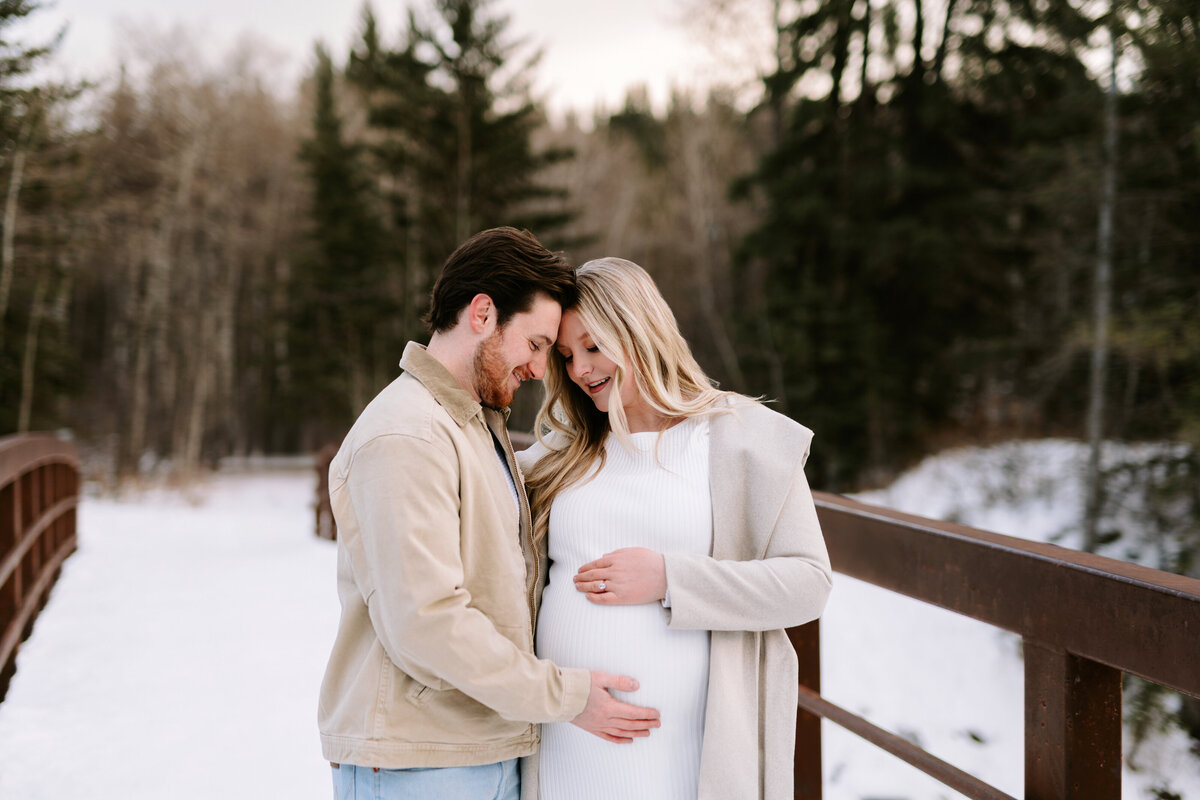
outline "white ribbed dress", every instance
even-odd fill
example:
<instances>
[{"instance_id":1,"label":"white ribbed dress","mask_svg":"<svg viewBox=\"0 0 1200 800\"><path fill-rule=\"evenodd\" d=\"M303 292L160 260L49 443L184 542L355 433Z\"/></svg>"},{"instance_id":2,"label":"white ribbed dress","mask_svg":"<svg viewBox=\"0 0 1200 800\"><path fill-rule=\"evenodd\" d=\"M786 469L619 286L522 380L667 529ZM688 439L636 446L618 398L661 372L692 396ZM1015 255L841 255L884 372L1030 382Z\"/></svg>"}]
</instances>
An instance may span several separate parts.
<instances>
[{"instance_id":1,"label":"white ribbed dress","mask_svg":"<svg viewBox=\"0 0 1200 800\"><path fill-rule=\"evenodd\" d=\"M641 689L631 694L615 693L619 699L660 710L662 726L630 744L611 744L569 723L543 724L539 774L540 800L696 800L709 665L709 632L668 629L666 612L658 602L634 606L596 606L574 587L572 578L582 564L622 547L644 547L660 552L711 553L712 513L709 483L709 424L706 418L691 418L668 429L659 441L656 431L631 435L639 452L631 453L610 434L604 468L590 480L567 489L555 499L550 515L548 541L551 564L538 621L537 654L562 666L595 669L637 678Z\"/></svg>"}]
</instances>

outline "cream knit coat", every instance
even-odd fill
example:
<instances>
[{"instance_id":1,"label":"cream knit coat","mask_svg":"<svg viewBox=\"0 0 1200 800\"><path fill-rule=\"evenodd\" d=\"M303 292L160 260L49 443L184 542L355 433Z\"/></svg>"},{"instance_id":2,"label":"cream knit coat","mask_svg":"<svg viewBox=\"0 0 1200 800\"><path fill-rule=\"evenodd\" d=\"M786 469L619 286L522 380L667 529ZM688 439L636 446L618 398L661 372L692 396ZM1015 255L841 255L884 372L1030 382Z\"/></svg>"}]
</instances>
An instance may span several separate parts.
<instances>
[{"instance_id":1,"label":"cream knit coat","mask_svg":"<svg viewBox=\"0 0 1200 800\"><path fill-rule=\"evenodd\" d=\"M793 764L798 676L797 657L783 629L818 619L831 589L831 567L804 470L813 432L756 402L745 401L710 419L710 477L714 527L712 556L664 554L671 602L669 627L711 630L709 686L700 773L699 800L790 800L793 796ZM522 800L537 800L537 755L522 762ZM537 446L521 455L524 466L541 451Z\"/></svg>"}]
</instances>

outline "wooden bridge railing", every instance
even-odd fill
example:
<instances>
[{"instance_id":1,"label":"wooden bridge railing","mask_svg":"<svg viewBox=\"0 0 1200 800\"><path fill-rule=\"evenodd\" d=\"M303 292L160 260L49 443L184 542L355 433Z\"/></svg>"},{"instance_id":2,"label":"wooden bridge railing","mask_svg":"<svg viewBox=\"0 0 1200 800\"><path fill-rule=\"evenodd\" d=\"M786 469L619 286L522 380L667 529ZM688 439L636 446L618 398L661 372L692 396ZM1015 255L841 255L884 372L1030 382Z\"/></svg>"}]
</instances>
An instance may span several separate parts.
<instances>
[{"instance_id":1,"label":"wooden bridge railing","mask_svg":"<svg viewBox=\"0 0 1200 800\"><path fill-rule=\"evenodd\" d=\"M30 632L36 615L44 605L65 558L74 551L76 544L76 510L80 485L78 461L74 445L46 435L19 435L0 438L0 701L4 697L14 670L17 649Z\"/></svg>"},{"instance_id":2,"label":"wooden bridge railing","mask_svg":"<svg viewBox=\"0 0 1200 800\"><path fill-rule=\"evenodd\" d=\"M818 511L835 571L1022 635L1025 670L1025 800L1115 800L1121 796L1122 674L1129 673L1183 693L1200 697L1200 581L1098 556L865 505L840 496L816 493ZM1012 800L1010 796L820 696L819 625L815 623L788 630L800 658L801 688L795 767L797 799L821 800L820 718L828 719L900 758L971 799Z\"/></svg>"}]
</instances>

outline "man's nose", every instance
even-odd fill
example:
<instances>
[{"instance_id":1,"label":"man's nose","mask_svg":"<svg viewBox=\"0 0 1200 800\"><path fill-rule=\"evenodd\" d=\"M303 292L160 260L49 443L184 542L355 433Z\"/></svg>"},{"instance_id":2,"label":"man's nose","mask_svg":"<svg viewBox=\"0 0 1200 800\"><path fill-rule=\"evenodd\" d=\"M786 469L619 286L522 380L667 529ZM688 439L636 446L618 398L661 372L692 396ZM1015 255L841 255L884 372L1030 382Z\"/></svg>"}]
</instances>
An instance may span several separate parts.
<instances>
[{"instance_id":1,"label":"man's nose","mask_svg":"<svg viewBox=\"0 0 1200 800\"><path fill-rule=\"evenodd\" d=\"M532 378L538 380L542 380L544 376L547 360L547 354L543 351L538 351L527 365L527 371Z\"/></svg>"}]
</instances>

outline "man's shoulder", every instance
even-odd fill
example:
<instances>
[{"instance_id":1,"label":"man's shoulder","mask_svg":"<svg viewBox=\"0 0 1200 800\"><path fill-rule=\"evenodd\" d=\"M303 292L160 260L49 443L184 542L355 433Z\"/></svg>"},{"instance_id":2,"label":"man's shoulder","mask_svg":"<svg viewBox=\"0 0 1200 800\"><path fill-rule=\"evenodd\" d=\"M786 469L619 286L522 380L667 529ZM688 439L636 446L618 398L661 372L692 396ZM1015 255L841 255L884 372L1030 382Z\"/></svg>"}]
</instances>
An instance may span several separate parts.
<instances>
[{"instance_id":1,"label":"man's shoulder","mask_svg":"<svg viewBox=\"0 0 1200 800\"><path fill-rule=\"evenodd\" d=\"M374 433L402 432L412 435L421 435L420 432L428 428L433 417L441 407L426 386L408 372L401 374L369 402L355 423L355 427Z\"/></svg>"},{"instance_id":2,"label":"man's shoulder","mask_svg":"<svg viewBox=\"0 0 1200 800\"><path fill-rule=\"evenodd\" d=\"M366 446L418 447L441 444L457 426L447 412L420 381L406 373L402 373L376 396L364 409L346 436L335 460L335 466L344 471L348 470L357 452Z\"/></svg>"}]
</instances>

